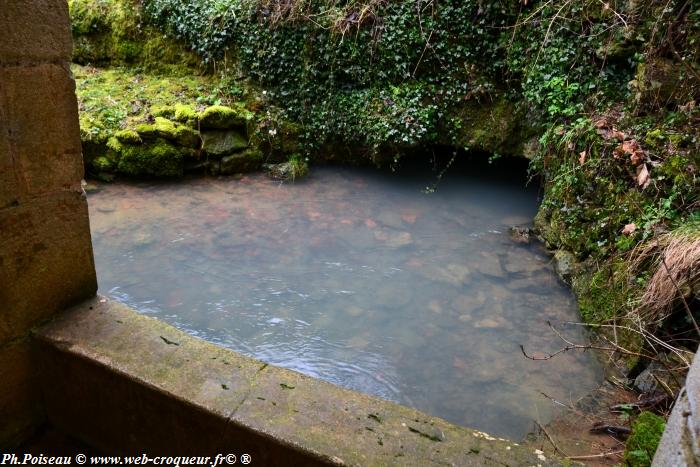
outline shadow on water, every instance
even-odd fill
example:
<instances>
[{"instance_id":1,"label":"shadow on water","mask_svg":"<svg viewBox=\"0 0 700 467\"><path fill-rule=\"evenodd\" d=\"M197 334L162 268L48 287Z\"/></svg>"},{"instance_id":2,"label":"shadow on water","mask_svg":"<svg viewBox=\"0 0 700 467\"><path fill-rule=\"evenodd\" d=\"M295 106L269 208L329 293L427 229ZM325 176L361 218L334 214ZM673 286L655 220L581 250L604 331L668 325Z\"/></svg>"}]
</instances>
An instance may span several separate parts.
<instances>
[{"instance_id":1,"label":"shadow on water","mask_svg":"<svg viewBox=\"0 0 700 467\"><path fill-rule=\"evenodd\" d=\"M510 225L528 225L537 209L537 186L524 187L525 169L500 161L492 164L462 158L443 176L435 193L424 192L436 182L435 173L407 163L397 176L371 170L317 166L307 180L292 184L274 182L259 174L237 178L203 178L171 183L127 183L106 185L88 196L100 291L202 338L271 363L423 410L451 421L512 438L524 437L535 419L544 424L556 414L541 392L562 400L576 399L595 386L602 376L591 355L570 353L544 363L524 359L518 345L544 353L558 349L561 343L549 331L545 322L578 321L574 299L553 273L548 256L537 246L515 244L506 232ZM578 329L569 329L568 334L581 342L586 339Z\"/></svg>"}]
</instances>

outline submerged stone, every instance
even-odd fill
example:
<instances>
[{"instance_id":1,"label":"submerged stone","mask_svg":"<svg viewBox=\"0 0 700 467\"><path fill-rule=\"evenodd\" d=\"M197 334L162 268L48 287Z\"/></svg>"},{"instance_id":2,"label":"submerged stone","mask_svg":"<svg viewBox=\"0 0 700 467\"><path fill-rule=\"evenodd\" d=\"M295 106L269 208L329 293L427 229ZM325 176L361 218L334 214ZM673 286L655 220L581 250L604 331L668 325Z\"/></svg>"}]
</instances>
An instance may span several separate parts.
<instances>
[{"instance_id":1,"label":"submerged stone","mask_svg":"<svg viewBox=\"0 0 700 467\"><path fill-rule=\"evenodd\" d=\"M501 317L496 317L492 318L484 318L474 323L474 328L482 328L493 329L505 326L507 324L505 320Z\"/></svg>"},{"instance_id":2,"label":"submerged stone","mask_svg":"<svg viewBox=\"0 0 700 467\"><path fill-rule=\"evenodd\" d=\"M376 239L381 241L385 243L385 245L391 248L399 248L407 246L412 244L413 240L411 234L408 232L396 232L388 230L375 231L374 235Z\"/></svg>"},{"instance_id":3,"label":"submerged stone","mask_svg":"<svg viewBox=\"0 0 700 467\"><path fill-rule=\"evenodd\" d=\"M206 153L213 156L225 156L244 149L248 147L248 140L239 132L234 130L224 131L213 131L201 131L202 143L202 150Z\"/></svg>"},{"instance_id":4,"label":"submerged stone","mask_svg":"<svg viewBox=\"0 0 700 467\"><path fill-rule=\"evenodd\" d=\"M524 255L516 255L510 254L504 265L505 270L509 273L515 274L520 273L532 273L542 269L546 266L546 263L538 261L532 258L525 257Z\"/></svg>"},{"instance_id":5,"label":"submerged stone","mask_svg":"<svg viewBox=\"0 0 700 467\"><path fill-rule=\"evenodd\" d=\"M478 260L477 269L481 274L492 277L499 278L505 278L505 273L501 265L499 257L491 253L483 252L481 254L481 258Z\"/></svg>"}]
</instances>

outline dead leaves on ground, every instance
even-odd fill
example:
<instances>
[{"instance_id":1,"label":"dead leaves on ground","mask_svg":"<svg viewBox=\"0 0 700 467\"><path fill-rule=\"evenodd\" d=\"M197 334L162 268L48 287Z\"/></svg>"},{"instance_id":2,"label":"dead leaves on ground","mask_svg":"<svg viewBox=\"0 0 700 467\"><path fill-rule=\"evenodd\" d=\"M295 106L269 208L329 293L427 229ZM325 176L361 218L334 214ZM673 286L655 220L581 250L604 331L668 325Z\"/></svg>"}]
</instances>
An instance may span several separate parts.
<instances>
[{"instance_id":1,"label":"dead leaves on ground","mask_svg":"<svg viewBox=\"0 0 700 467\"><path fill-rule=\"evenodd\" d=\"M635 181L637 185L643 189L647 187L651 182L651 178L647 162L649 161L648 156L636 139L630 138L621 131L617 130L612 123L607 117L601 117L595 123L597 133L606 141L619 141L620 143L613 151L613 156L617 159L628 159L630 165L636 169ZM579 161L581 164L585 159L585 152L580 154Z\"/></svg>"}]
</instances>

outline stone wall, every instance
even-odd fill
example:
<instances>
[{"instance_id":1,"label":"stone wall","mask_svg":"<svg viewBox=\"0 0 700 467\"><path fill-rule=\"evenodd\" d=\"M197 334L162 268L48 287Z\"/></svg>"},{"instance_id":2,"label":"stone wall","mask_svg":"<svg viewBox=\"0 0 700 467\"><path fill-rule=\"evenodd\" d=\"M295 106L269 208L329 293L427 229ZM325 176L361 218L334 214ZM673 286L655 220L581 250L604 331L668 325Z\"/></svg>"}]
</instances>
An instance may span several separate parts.
<instances>
[{"instance_id":1,"label":"stone wall","mask_svg":"<svg viewBox=\"0 0 700 467\"><path fill-rule=\"evenodd\" d=\"M36 366L29 338L32 329L72 303L95 294L97 288L89 228L87 205L81 186L83 170L74 82L69 67L72 45L67 0L0 0L0 380L0 448L18 443L40 424L44 417L36 382Z\"/></svg>"}]
</instances>

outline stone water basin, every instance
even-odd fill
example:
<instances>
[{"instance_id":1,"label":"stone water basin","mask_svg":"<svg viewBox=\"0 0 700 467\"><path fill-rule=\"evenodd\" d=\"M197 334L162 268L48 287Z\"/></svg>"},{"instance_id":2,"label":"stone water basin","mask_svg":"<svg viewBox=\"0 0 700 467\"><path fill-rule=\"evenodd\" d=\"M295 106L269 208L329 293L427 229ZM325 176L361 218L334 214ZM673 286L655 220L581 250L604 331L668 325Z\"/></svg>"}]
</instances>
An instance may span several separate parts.
<instances>
[{"instance_id":1,"label":"stone water basin","mask_svg":"<svg viewBox=\"0 0 700 467\"><path fill-rule=\"evenodd\" d=\"M544 362L524 359L520 345L532 352L553 352L564 345L545 324L579 321L573 296L554 274L550 259L539 246L513 242L507 231L510 225L527 225L537 210L537 192L517 177L502 177L502 173L452 174L443 179L435 193L425 193L436 177L408 172L399 176L368 170L331 167L314 169L309 179L284 184L260 175L223 178L200 178L174 182L136 182L102 185L88 197L100 291L144 313L155 316L193 335L268 362L422 410L452 422L518 440L533 428L533 419L545 424L556 415L556 407L542 393L559 400L573 401L595 387L603 375L591 354L569 352ZM580 327L560 325L569 337L582 343L587 340Z\"/></svg>"}]
</instances>

